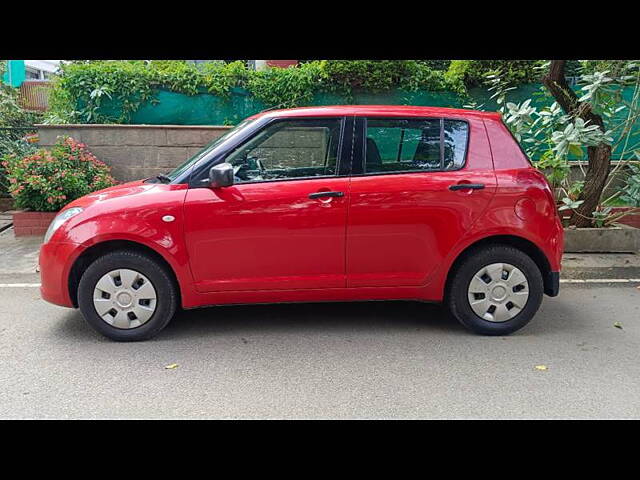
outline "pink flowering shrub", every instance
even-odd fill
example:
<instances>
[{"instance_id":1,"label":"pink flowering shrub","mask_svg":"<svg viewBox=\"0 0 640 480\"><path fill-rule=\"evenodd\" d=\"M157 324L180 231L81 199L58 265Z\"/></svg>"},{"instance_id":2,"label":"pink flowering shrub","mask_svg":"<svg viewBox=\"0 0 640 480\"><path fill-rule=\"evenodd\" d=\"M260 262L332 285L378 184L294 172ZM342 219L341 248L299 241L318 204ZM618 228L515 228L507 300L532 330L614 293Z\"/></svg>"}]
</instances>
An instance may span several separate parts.
<instances>
[{"instance_id":1,"label":"pink flowering shrub","mask_svg":"<svg viewBox=\"0 0 640 480\"><path fill-rule=\"evenodd\" d=\"M15 199L16 207L38 211L57 211L70 202L91 192L112 186L117 183L110 174L110 168L98 159L82 144L69 137L59 137L55 145L49 150L42 149L26 156L8 155L3 158L2 165L6 171L9 184L8 191Z\"/></svg>"}]
</instances>

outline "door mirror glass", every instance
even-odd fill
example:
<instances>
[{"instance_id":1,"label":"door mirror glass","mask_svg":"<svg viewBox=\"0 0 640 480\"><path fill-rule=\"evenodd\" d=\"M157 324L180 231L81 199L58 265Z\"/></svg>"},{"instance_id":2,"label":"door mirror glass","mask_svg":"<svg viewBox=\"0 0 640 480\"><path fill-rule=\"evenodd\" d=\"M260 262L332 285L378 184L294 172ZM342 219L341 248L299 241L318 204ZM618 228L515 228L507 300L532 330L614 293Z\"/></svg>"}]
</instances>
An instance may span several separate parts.
<instances>
[{"instance_id":1,"label":"door mirror glass","mask_svg":"<svg viewBox=\"0 0 640 480\"><path fill-rule=\"evenodd\" d=\"M232 165L228 163L222 163L211 167L209 174L209 183L211 188L218 188L232 186L234 183L234 169Z\"/></svg>"}]
</instances>

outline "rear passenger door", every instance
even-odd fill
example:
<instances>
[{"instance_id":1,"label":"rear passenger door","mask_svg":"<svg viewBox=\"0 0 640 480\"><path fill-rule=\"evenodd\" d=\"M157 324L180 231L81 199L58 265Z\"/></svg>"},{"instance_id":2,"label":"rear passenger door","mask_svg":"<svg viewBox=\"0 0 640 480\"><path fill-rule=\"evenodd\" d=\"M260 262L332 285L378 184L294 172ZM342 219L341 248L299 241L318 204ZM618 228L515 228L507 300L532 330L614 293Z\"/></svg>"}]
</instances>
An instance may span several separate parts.
<instances>
[{"instance_id":1,"label":"rear passenger door","mask_svg":"<svg viewBox=\"0 0 640 480\"><path fill-rule=\"evenodd\" d=\"M424 286L452 247L465 235L487 207L496 189L496 183L486 131L481 120L460 118L391 118L371 117L357 118L346 242L347 287L374 286ZM465 187L473 183L475 188Z\"/></svg>"}]
</instances>

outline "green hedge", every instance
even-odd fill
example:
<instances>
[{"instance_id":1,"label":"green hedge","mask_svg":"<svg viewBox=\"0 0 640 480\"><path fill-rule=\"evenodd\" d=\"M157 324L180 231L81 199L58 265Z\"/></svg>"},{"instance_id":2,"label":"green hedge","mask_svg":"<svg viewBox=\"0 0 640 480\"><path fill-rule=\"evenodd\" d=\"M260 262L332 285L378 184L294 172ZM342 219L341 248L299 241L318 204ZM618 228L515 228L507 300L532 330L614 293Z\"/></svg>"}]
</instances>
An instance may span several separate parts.
<instances>
[{"instance_id":1,"label":"green hedge","mask_svg":"<svg viewBox=\"0 0 640 480\"><path fill-rule=\"evenodd\" d=\"M485 75L491 71L501 71L503 79L512 86L539 82L542 75L539 68L545 63L541 60L452 60L446 75L451 80L461 81L468 87L473 87L480 86L485 84Z\"/></svg>"},{"instance_id":2,"label":"green hedge","mask_svg":"<svg viewBox=\"0 0 640 480\"><path fill-rule=\"evenodd\" d=\"M484 74L491 70L501 69L514 84L528 83L535 77L534 68L540 61L474 61L458 60L451 61L391 60L323 60L303 63L293 68L256 71L247 69L243 62L212 62L198 65L184 61L78 61L63 65L61 75L55 80L50 102L49 122L108 123L128 123L134 113L144 105L157 104L159 89L188 95L211 94L228 99L233 91L244 90L267 107L279 106L283 108L308 105L320 94L335 94L350 101L357 92L381 93L395 90L436 92L451 92L465 96L468 87L479 85ZM119 103L118 114L106 114L102 105L111 102Z\"/></svg>"}]
</instances>

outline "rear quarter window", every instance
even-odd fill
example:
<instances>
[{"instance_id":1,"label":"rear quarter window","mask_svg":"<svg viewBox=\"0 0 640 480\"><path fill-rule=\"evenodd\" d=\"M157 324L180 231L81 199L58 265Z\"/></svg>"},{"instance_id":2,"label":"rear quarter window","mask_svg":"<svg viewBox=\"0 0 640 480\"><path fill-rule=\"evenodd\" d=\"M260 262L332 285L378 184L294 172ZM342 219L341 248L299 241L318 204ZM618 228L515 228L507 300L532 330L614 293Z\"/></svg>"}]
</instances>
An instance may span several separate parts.
<instances>
[{"instance_id":1,"label":"rear quarter window","mask_svg":"<svg viewBox=\"0 0 640 480\"><path fill-rule=\"evenodd\" d=\"M456 120L447 120L445 119L443 123L444 143L444 170L455 170L460 168L464 165L466 152L468 146L469 128L467 122Z\"/></svg>"}]
</instances>

